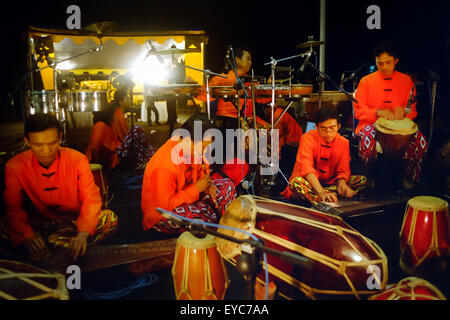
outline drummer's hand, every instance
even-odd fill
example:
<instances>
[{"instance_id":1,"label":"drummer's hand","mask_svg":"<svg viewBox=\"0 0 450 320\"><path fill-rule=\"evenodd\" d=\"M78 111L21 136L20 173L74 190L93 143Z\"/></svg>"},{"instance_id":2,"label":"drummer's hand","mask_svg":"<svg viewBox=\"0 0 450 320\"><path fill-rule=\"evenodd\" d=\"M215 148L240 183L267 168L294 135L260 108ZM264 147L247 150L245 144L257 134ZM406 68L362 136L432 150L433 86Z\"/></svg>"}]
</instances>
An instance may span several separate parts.
<instances>
[{"instance_id":1,"label":"drummer's hand","mask_svg":"<svg viewBox=\"0 0 450 320\"><path fill-rule=\"evenodd\" d=\"M381 117L386 119L389 120L396 120L396 115L392 112L390 110L384 109L380 109L379 111L378 109L376 113L377 117Z\"/></svg>"},{"instance_id":2,"label":"drummer's hand","mask_svg":"<svg viewBox=\"0 0 450 320\"><path fill-rule=\"evenodd\" d=\"M325 190L318 194L321 200L321 201L328 202L337 202L338 200L336 195L332 192Z\"/></svg>"},{"instance_id":3,"label":"drummer's hand","mask_svg":"<svg viewBox=\"0 0 450 320\"><path fill-rule=\"evenodd\" d=\"M195 186L196 186L199 192L202 192L206 190L211 184L211 178L209 174L205 175L201 178L195 182Z\"/></svg>"},{"instance_id":4,"label":"drummer's hand","mask_svg":"<svg viewBox=\"0 0 450 320\"><path fill-rule=\"evenodd\" d=\"M40 237L36 237L32 238L29 238L25 240L25 245L28 250L32 256L33 258L46 259L50 255L50 251L49 250L46 246L42 238Z\"/></svg>"},{"instance_id":5,"label":"drummer's hand","mask_svg":"<svg viewBox=\"0 0 450 320\"><path fill-rule=\"evenodd\" d=\"M356 195L356 191L355 191L349 187L345 180L339 180L338 184L337 185L337 190L339 195L348 198L350 198Z\"/></svg>"},{"instance_id":6,"label":"drummer's hand","mask_svg":"<svg viewBox=\"0 0 450 320\"><path fill-rule=\"evenodd\" d=\"M69 254L72 258L73 260L77 260L78 257L84 255L86 251L87 247L87 239L89 235L89 233L82 231L80 232L79 232L77 236L70 239L69 246L68 245Z\"/></svg>"},{"instance_id":7,"label":"drummer's hand","mask_svg":"<svg viewBox=\"0 0 450 320\"><path fill-rule=\"evenodd\" d=\"M405 112L403 107L399 106L394 109L395 120L402 120L405 116Z\"/></svg>"}]
</instances>

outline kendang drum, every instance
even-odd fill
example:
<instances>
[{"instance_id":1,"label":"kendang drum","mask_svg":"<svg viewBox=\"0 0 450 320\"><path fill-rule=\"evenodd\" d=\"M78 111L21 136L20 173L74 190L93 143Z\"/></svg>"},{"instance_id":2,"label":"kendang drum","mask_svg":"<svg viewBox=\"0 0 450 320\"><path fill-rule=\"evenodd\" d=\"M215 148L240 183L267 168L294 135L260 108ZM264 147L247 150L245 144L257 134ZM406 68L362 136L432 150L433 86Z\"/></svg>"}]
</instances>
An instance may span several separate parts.
<instances>
[{"instance_id":1,"label":"kendang drum","mask_svg":"<svg viewBox=\"0 0 450 320\"><path fill-rule=\"evenodd\" d=\"M57 273L52 273L21 262L9 260L0 260L0 300L4 299L9 300L69 300L69 294L66 285L66 280L64 275Z\"/></svg>"},{"instance_id":2,"label":"kendang drum","mask_svg":"<svg viewBox=\"0 0 450 320\"><path fill-rule=\"evenodd\" d=\"M401 120L388 120L384 118L378 118L374 125L377 133L377 137L376 138L382 148L382 152L386 157L391 158L401 158L405 150L408 141L411 135L415 133L418 129L418 125L408 118L405 118Z\"/></svg>"},{"instance_id":3,"label":"kendang drum","mask_svg":"<svg viewBox=\"0 0 450 320\"><path fill-rule=\"evenodd\" d=\"M439 198L428 196L419 196L413 198L408 201L400 233L400 247L401 251L400 260L400 267L409 273L423 273L438 272L446 269L447 265L447 261L450 251L450 224L448 204L447 202Z\"/></svg>"},{"instance_id":4,"label":"kendang drum","mask_svg":"<svg viewBox=\"0 0 450 320\"><path fill-rule=\"evenodd\" d=\"M94 163L90 163L90 167L94 177L94 180L99 189L102 200L102 209L106 209L108 207L109 203L109 187L104 176L103 170L101 164Z\"/></svg>"},{"instance_id":5,"label":"kendang drum","mask_svg":"<svg viewBox=\"0 0 450 320\"><path fill-rule=\"evenodd\" d=\"M298 206L259 197L241 196L231 203L220 221L221 225L234 227L250 232L264 240L264 245L273 249L287 252L308 258L311 263L311 267L304 270L299 267L267 253L269 280L276 283L279 294L288 299L295 299L301 293L312 299L353 298L361 299L362 295L371 295L380 290L384 290L388 276L388 269L386 256L376 243L365 237L345 223L341 218ZM223 258L235 265L241 252L240 245L218 238L217 243L218 249ZM241 239L249 238L245 234L235 231L219 228L219 232ZM263 273L259 273L257 281L263 281Z\"/></svg>"},{"instance_id":6,"label":"kendang drum","mask_svg":"<svg viewBox=\"0 0 450 320\"><path fill-rule=\"evenodd\" d=\"M171 273L173 278L176 300L221 300L224 298L229 282L228 276L222 259L216 248L216 240L214 236L208 235L204 238L197 238L189 232L184 232L178 239L175 253L175 257Z\"/></svg>"},{"instance_id":7,"label":"kendang drum","mask_svg":"<svg viewBox=\"0 0 450 320\"><path fill-rule=\"evenodd\" d=\"M368 300L447 300L445 296L434 286L426 280L414 277L409 277L402 280L396 285L388 285L387 289L380 293L374 295L368 298Z\"/></svg>"}]
</instances>

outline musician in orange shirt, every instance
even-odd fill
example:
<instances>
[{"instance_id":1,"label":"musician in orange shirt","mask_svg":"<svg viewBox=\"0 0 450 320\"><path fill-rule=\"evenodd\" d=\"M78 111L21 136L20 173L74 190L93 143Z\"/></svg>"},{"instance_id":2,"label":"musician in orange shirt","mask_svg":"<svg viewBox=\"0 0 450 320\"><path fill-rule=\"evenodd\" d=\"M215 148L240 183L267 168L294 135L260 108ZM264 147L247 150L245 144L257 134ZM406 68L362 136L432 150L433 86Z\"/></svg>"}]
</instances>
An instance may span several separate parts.
<instances>
[{"instance_id":1,"label":"musician in orange shirt","mask_svg":"<svg viewBox=\"0 0 450 320\"><path fill-rule=\"evenodd\" d=\"M393 47L388 43L382 42L374 50L375 61L378 69L379 70L366 76L361 79L355 92L355 99L359 102L354 104L355 118L359 121L355 132L360 140L359 145L359 154L367 170L371 168L374 161L377 157L376 142L376 131L374 125L377 119L381 117L390 120L401 120L404 118L414 119L417 115L415 96L416 93L414 83L408 75L395 70L398 60L398 55ZM403 178L403 184L405 188L412 188L420 179L422 160L427 151L428 145L426 138L421 132L417 131L409 140L403 158L405 162L405 174ZM410 110L406 110L407 104L410 104Z\"/></svg>"},{"instance_id":2,"label":"musician in orange shirt","mask_svg":"<svg viewBox=\"0 0 450 320\"><path fill-rule=\"evenodd\" d=\"M367 179L363 176L351 175L350 166L350 158L349 141L338 133L340 127L338 114L336 108L330 107L321 107L317 113L315 119L317 128L309 131L303 135L300 141L295 164L292 175L289 180L290 184L282 194L287 198L298 196L306 199L314 203L318 201L335 202L339 201L337 195L348 198L353 197L364 185Z\"/></svg>"},{"instance_id":3,"label":"musician in orange shirt","mask_svg":"<svg viewBox=\"0 0 450 320\"><path fill-rule=\"evenodd\" d=\"M129 96L125 91L119 90L115 94L115 99L111 106L101 111L95 112L93 122L94 124L85 154L90 162L101 164L105 169L111 169L115 167L120 163L127 163L134 167L143 167L148 161L154 153L153 147L149 145L143 130L140 126L136 125L131 129L127 130L126 120L121 109L129 103Z\"/></svg>"},{"instance_id":4,"label":"musician in orange shirt","mask_svg":"<svg viewBox=\"0 0 450 320\"><path fill-rule=\"evenodd\" d=\"M49 114L36 114L27 118L25 122L25 143L30 149L15 156L6 163L5 172L5 180L6 188L3 195L6 206L6 220L0 223L6 225L7 235L14 247L25 247L34 259L46 259L50 254L48 247L62 247L67 249L71 257L75 260L86 252L87 245L98 241L112 234L117 227L117 216L110 210L101 211L102 202L98 188L94 181L93 175L86 157L78 151L60 146L61 138L61 126L57 119ZM0 231L5 229L0 226Z\"/></svg>"},{"instance_id":5,"label":"musician in orange shirt","mask_svg":"<svg viewBox=\"0 0 450 320\"><path fill-rule=\"evenodd\" d=\"M144 174L142 193L143 226L145 231L152 228L158 231L168 233L180 233L179 227L172 224L164 218L156 211L158 207L189 218L198 219L208 222L217 223L228 204L236 197L235 187L230 179L212 179L210 175L210 169L203 156L206 148L212 143L212 136L204 136L205 131L212 128L211 123L205 115L193 115L181 126L193 138L195 122L201 125L202 140L198 141L178 134L173 135L154 155L147 165Z\"/></svg>"},{"instance_id":6,"label":"musician in orange shirt","mask_svg":"<svg viewBox=\"0 0 450 320\"><path fill-rule=\"evenodd\" d=\"M116 135L121 142L123 141L125 137L128 132L128 126L127 121L125 117L124 111L130 104L130 100L129 96L126 91L119 89L114 94L114 99L111 104L114 111L114 119L111 125Z\"/></svg>"}]
</instances>

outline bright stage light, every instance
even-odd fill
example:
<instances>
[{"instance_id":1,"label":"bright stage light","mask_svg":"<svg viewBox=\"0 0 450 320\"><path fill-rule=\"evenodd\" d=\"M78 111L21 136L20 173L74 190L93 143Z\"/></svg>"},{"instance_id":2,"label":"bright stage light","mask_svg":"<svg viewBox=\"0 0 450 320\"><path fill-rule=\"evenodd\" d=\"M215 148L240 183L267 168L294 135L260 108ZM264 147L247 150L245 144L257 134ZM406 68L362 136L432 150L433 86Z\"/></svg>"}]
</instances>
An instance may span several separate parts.
<instances>
[{"instance_id":1,"label":"bright stage light","mask_svg":"<svg viewBox=\"0 0 450 320\"><path fill-rule=\"evenodd\" d=\"M134 77L136 80L148 85L155 85L160 84L166 81L168 77L169 71L169 63L163 60L164 64L160 63L155 55L151 55L143 59L138 59L138 62L134 65L133 70Z\"/></svg>"}]
</instances>

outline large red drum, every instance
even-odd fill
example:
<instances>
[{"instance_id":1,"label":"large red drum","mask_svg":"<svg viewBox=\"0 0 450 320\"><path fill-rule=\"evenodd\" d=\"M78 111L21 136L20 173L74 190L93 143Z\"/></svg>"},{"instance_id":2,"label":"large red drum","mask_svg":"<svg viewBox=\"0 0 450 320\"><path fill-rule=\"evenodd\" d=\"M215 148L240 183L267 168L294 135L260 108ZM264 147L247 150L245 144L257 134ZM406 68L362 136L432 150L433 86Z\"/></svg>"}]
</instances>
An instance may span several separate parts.
<instances>
[{"instance_id":1,"label":"large red drum","mask_svg":"<svg viewBox=\"0 0 450 320\"><path fill-rule=\"evenodd\" d=\"M93 174L95 183L99 187L100 193L102 200L102 209L107 209L109 204L109 188L103 172L102 165L100 164L93 163L89 165Z\"/></svg>"},{"instance_id":2,"label":"large red drum","mask_svg":"<svg viewBox=\"0 0 450 320\"><path fill-rule=\"evenodd\" d=\"M312 267L307 270L303 270L292 264L272 255L267 255L269 276L270 280L276 283L279 294L288 299L294 299L300 292L312 299L353 298L359 299L365 295L371 295L380 290L384 290L388 276L387 259L382 250L372 241L364 236L344 222L341 218L298 206L259 197L241 196L233 201L228 207L220 222L224 226L231 226L248 231L263 239L265 246L281 251L285 251L307 257L311 260ZM240 245L221 239L217 239L217 247L222 256L234 265L241 252ZM220 232L242 239L249 237L239 232L227 229L219 228ZM258 277L258 281L264 280L262 272Z\"/></svg>"},{"instance_id":3,"label":"large red drum","mask_svg":"<svg viewBox=\"0 0 450 320\"><path fill-rule=\"evenodd\" d=\"M197 238L189 232L184 232L178 239L175 253L175 257L171 273L173 278L176 300L221 300L224 298L229 281L226 269L222 259L217 249L215 236L208 235L204 238Z\"/></svg>"},{"instance_id":4,"label":"large red drum","mask_svg":"<svg viewBox=\"0 0 450 320\"><path fill-rule=\"evenodd\" d=\"M6 299L7 300L68 300L69 296L65 276L59 273L52 273L18 261L0 259L0 300Z\"/></svg>"},{"instance_id":5,"label":"large red drum","mask_svg":"<svg viewBox=\"0 0 450 320\"><path fill-rule=\"evenodd\" d=\"M374 295L368 298L368 300L447 300L446 298L437 288L427 281L419 278L413 277L409 277L402 280L396 285L389 285L386 290L380 293Z\"/></svg>"},{"instance_id":6,"label":"large red drum","mask_svg":"<svg viewBox=\"0 0 450 320\"><path fill-rule=\"evenodd\" d=\"M428 196L420 196L412 198L408 201L400 233L400 247L401 251L400 260L400 267L411 274L420 273L438 272L446 269L446 259L448 258L450 250L450 224L448 204L447 202L439 198Z\"/></svg>"}]
</instances>

